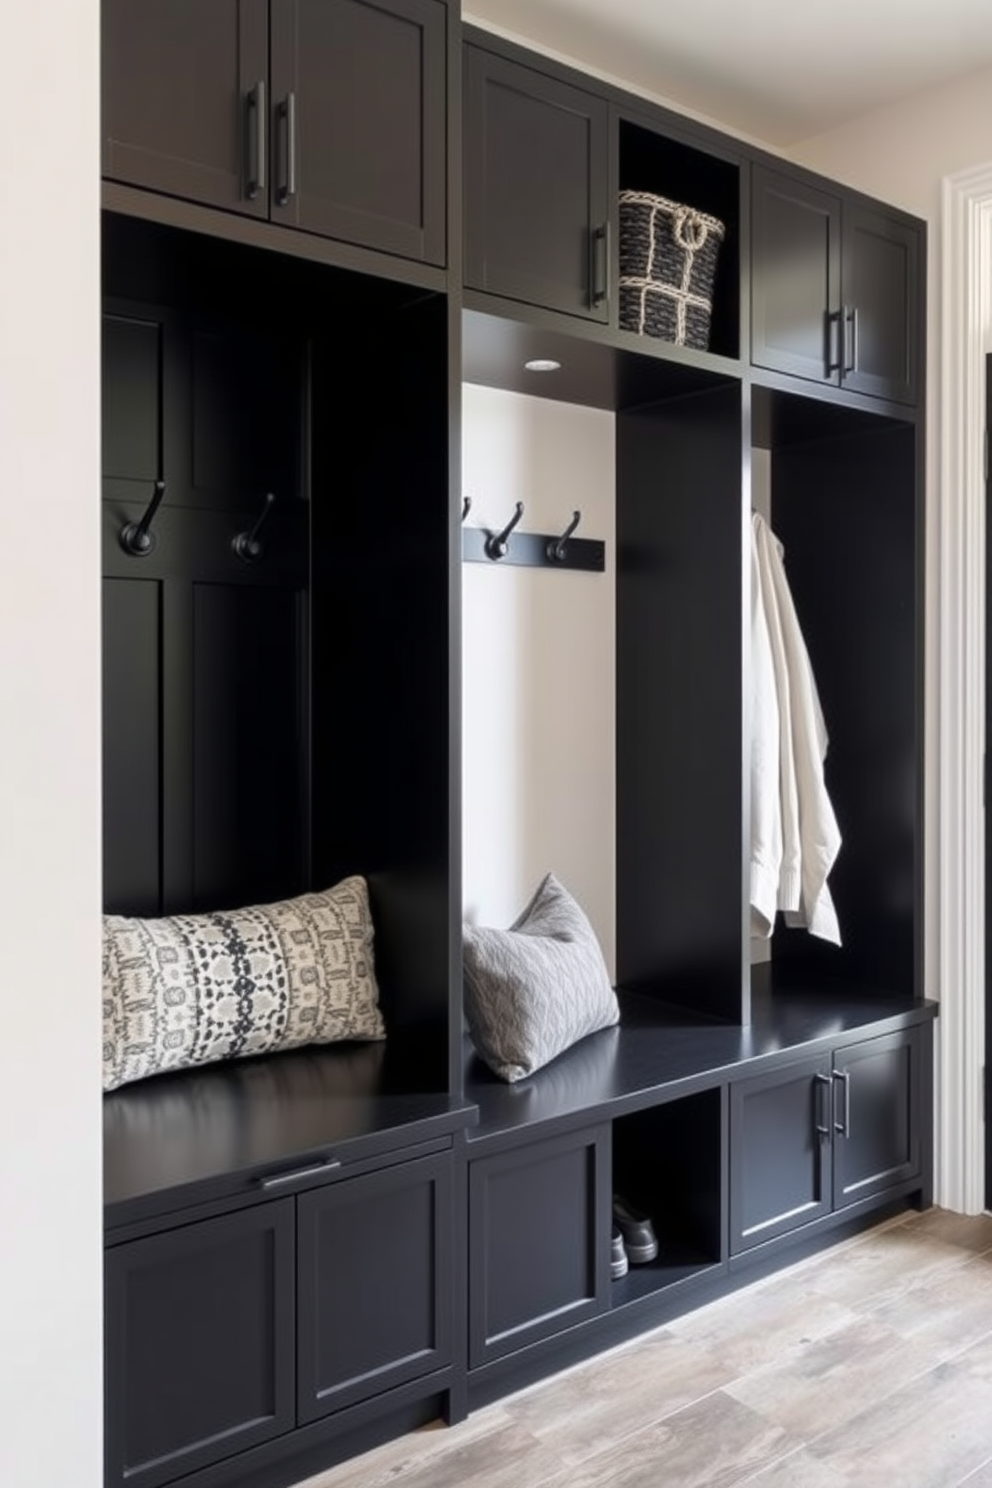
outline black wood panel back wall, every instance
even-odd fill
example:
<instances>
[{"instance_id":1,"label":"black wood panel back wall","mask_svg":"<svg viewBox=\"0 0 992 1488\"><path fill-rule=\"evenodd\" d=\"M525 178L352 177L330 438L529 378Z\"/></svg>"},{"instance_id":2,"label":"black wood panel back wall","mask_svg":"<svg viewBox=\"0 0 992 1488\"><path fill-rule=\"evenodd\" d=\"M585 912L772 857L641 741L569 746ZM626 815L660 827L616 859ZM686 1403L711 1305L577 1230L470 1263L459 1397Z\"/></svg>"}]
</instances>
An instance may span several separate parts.
<instances>
[{"instance_id":1,"label":"black wood panel back wall","mask_svg":"<svg viewBox=\"0 0 992 1488\"><path fill-rule=\"evenodd\" d=\"M915 429L862 418L860 426L831 438L787 444L772 451L772 511L774 528L785 546L787 571L817 682L830 739L826 765L827 782L844 841L830 880L844 943L839 950L800 932L776 931L774 953L786 986L797 966L910 995L919 991L920 774L921 670L915 614L917 587Z\"/></svg>"}]
</instances>

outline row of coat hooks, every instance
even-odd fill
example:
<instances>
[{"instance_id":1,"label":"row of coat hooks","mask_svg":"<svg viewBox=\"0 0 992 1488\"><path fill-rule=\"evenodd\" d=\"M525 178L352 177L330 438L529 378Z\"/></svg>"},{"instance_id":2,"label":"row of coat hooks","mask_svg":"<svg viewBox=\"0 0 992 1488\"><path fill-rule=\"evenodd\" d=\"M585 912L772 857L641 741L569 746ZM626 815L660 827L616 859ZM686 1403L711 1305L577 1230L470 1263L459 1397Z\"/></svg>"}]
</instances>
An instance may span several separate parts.
<instances>
[{"instance_id":1,"label":"row of coat hooks","mask_svg":"<svg viewBox=\"0 0 992 1488\"><path fill-rule=\"evenodd\" d=\"M508 564L599 572L605 569L605 543L600 540L575 538L574 534L581 519L580 510L574 510L570 521L562 533L550 535L517 531L524 514L524 503L517 500L513 515L501 530L495 532L485 528L463 526L472 508L471 496L463 499L462 519L463 527L462 557L467 562L499 562Z\"/></svg>"},{"instance_id":2,"label":"row of coat hooks","mask_svg":"<svg viewBox=\"0 0 992 1488\"><path fill-rule=\"evenodd\" d=\"M166 482L160 479L154 482L153 494L141 518L136 522L128 522L120 529L119 540L122 548L132 557L147 557L155 550L157 539L152 524L166 491ZM272 510L276 500L275 493L267 492L261 512L251 528L238 533L231 541L232 550L241 561L249 564L258 561L264 554L264 545L260 537L261 530Z\"/></svg>"}]
</instances>

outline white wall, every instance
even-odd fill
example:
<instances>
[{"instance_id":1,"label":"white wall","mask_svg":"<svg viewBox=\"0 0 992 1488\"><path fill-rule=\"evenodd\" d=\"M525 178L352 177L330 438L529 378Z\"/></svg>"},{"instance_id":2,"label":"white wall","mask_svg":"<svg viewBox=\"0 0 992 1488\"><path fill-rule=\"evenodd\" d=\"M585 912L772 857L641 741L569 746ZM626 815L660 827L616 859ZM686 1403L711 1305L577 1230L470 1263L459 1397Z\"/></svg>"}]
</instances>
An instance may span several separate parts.
<instances>
[{"instance_id":1,"label":"white wall","mask_svg":"<svg viewBox=\"0 0 992 1488\"><path fill-rule=\"evenodd\" d=\"M0 1484L10 1488L97 1488L102 1481L101 1198L100 1154L99 547L98 0L48 0L4 9L0 50L0 136L5 142L5 180L0 212L0 989L3 1035L0 1045Z\"/></svg>"},{"instance_id":2,"label":"white wall","mask_svg":"<svg viewBox=\"0 0 992 1488\"><path fill-rule=\"evenodd\" d=\"M520 530L561 533L577 507L583 515L576 535L605 539L607 571L603 575L485 564L463 564L463 879L466 916L476 922L504 927L517 917L545 872L553 870L582 904L598 934L610 972L614 974L615 919L614 422L612 414L475 386L464 386L463 490L474 503L467 524L501 530L519 499L526 505Z\"/></svg>"},{"instance_id":3,"label":"white wall","mask_svg":"<svg viewBox=\"0 0 992 1488\"><path fill-rule=\"evenodd\" d=\"M939 219L941 177L992 158L992 69L983 69L967 79L913 96L795 146L789 155L813 169L937 223Z\"/></svg>"}]
</instances>

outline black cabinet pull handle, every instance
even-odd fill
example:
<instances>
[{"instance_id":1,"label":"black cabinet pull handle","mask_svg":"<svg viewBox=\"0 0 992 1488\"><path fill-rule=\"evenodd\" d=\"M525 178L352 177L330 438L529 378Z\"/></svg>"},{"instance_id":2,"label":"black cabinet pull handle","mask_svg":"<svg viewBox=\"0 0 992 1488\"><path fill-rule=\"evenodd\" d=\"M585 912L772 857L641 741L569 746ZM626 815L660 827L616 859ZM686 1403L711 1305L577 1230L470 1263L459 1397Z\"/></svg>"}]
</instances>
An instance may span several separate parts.
<instances>
[{"instance_id":1,"label":"black cabinet pull handle","mask_svg":"<svg viewBox=\"0 0 992 1488\"><path fill-rule=\"evenodd\" d=\"M841 371L842 363L842 352L841 343L843 336L843 312L832 312L825 311L826 373L828 377L832 374Z\"/></svg>"},{"instance_id":2,"label":"black cabinet pull handle","mask_svg":"<svg viewBox=\"0 0 992 1488\"><path fill-rule=\"evenodd\" d=\"M147 556L154 550L156 543L156 535L151 529L152 522L164 496L166 488L164 480L155 480L153 494L143 515L137 523L131 522L124 525L119 534L120 543L125 552L136 557Z\"/></svg>"},{"instance_id":3,"label":"black cabinet pull handle","mask_svg":"<svg viewBox=\"0 0 992 1488\"><path fill-rule=\"evenodd\" d=\"M595 308L605 303L608 299L609 279L609 224L605 223L593 230L591 237L591 305Z\"/></svg>"},{"instance_id":4,"label":"black cabinet pull handle","mask_svg":"<svg viewBox=\"0 0 992 1488\"><path fill-rule=\"evenodd\" d=\"M840 1135L847 1139L851 1137L851 1077L849 1072L835 1070L831 1073L833 1080L842 1082L844 1092L842 1117L840 1121L834 1120L834 1130Z\"/></svg>"},{"instance_id":5,"label":"black cabinet pull handle","mask_svg":"<svg viewBox=\"0 0 992 1488\"><path fill-rule=\"evenodd\" d=\"M320 1163L278 1174L260 1180L260 1187L267 1191L292 1184L314 1176L328 1173L341 1167L340 1160L332 1159Z\"/></svg>"},{"instance_id":6,"label":"black cabinet pull handle","mask_svg":"<svg viewBox=\"0 0 992 1488\"><path fill-rule=\"evenodd\" d=\"M296 194L297 160L297 114L295 93L290 90L279 106L279 117L283 124L283 131L285 146L285 161L283 177L278 189L277 198L279 204L284 205Z\"/></svg>"},{"instance_id":7,"label":"black cabinet pull handle","mask_svg":"<svg viewBox=\"0 0 992 1488\"><path fill-rule=\"evenodd\" d=\"M829 1091L832 1087L831 1077L817 1072L813 1077L817 1083L816 1114L817 1118L814 1123L814 1130L820 1137L829 1138L830 1134L829 1113ZM826 1109L823 1103L827 1102Z\"/></svg>"},{"instance_id":8,"label":"black cabinet pull handle","mask_svg":"<svg viewBox=\"0 0 992 1488\"><path fill-rule=\"evenodd\" d=\"M252 200L265 190L266 182L266 90L264 80L259 80L248 94L248 167L246 183L246 196Z\"/></svg>"},{"instance_id":9,"label":"black cabinet pull handle","mask_svg":"<svg viewBox=\"0 0 992 1488\"><path fill-rule=\"evenodd\" d=\"M845 324L845 351L844 374L851 373L858 371L859 349L859 339L858 310L856 306L845 310L844 314ZM848 336L848 326L850 331Z\"/></svg>"}]
</instances>

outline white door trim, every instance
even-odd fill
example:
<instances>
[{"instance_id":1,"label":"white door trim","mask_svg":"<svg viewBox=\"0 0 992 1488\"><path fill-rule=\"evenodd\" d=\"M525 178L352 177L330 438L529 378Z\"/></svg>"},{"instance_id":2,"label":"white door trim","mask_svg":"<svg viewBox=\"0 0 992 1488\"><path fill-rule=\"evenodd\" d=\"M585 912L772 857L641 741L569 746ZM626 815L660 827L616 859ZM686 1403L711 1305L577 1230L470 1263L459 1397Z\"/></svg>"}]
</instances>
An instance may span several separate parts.
<instances>
[{"instance_id":1,"label":"white door trim","mask_svg":"<svg viewBox=\"0 0 992 1488\"><path fill-rule=\"evenodd\" d=\"M930 854L929 886L936 887L938 914L939 1019L937 1201L950 1210L976 1214L984 1209L984 1132L982 1079L985 1033L985 964L983 760L985 745L985 490L982 443L985 403L985 353L992 348L992 167L991 163L945 177L942 188L942 332L940 361L938 530L939 540L939 731L937 852Z\"/></svg>"}]
</instances>

